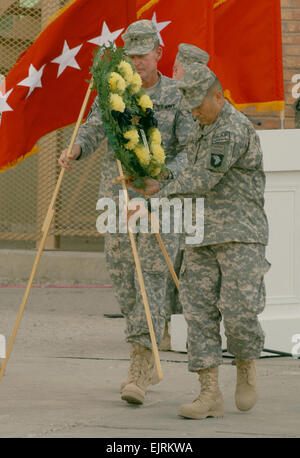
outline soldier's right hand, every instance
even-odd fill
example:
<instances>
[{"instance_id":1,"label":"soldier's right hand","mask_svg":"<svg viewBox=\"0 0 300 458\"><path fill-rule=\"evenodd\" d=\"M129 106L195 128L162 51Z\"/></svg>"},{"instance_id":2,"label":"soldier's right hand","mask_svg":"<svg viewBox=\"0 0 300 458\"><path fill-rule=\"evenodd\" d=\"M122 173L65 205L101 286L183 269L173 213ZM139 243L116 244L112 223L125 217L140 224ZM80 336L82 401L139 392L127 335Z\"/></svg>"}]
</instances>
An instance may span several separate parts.
<instances>
[{"instance_id":1,"label":"soldier's right hand","mask_svg":"<svg viewBox=\"0 0 300 458\"><path fill-rule=\"evenodd\" d=\"M81 153L81 146L77 144L76 143L73 147L71 152L69 156L67 157L68 148L64 150L63 150L58 160L59 165L64 168L69 169L75 169L74 165L71 165L72 161L76 160Z\"/></svg>"}]
</instances>

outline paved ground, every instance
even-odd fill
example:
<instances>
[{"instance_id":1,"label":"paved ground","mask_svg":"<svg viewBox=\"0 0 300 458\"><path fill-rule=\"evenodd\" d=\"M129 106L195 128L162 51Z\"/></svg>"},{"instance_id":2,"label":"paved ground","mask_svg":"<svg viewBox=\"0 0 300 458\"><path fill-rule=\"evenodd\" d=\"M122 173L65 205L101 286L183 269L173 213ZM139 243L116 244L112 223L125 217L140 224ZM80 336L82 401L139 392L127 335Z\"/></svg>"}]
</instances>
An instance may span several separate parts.
<instances>
[{"instance_id":1,"label":"paved ground","mask_svg":"<svg viewBox=\"0 0 300 458\"><path fill-rule=\"evenodd\" d=\"M120 399L119 386L127 374L129 346L123 342L124 319L106 318L103 314L118 313L118 308L110 288L37 288L32 290L4 379L0 382L0 438L21 437L47 438L62 437L135 438L208 438L300 437L300 361L289 358L277 358L259 359L258 364L260 399L252 412L240 413L234 405L235 368L229 359L225 359L221 371L221 387L224 396L226 413L224 419L209 419L202 421L184 420L177 416L177 408L182 403L191 401L198 393L197 377L187 371L187 355L171 352L160 352L165 379L149 391L145 405L139 407L131 406ZM10 337L25 289L9 288L0 288L0 309L1 313L0 334Z\"/></svg>"}]
</instances>

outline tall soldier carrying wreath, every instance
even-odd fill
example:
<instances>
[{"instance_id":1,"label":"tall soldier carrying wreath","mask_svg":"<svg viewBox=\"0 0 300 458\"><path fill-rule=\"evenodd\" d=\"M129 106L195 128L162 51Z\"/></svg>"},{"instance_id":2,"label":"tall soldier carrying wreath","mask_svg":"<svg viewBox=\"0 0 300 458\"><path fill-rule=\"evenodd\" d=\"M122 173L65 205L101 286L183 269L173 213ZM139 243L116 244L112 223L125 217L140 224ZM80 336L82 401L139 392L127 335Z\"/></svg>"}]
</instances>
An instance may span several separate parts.
<instances>
[{"instance_id":1,"label":"tall soldier carrying wreath","mask_svg":"<svg viewBox=\"0 0 300 458\"><path fill-rule=\"evenodd\" d=\"M186 111L181 103L183 97L177 87L176 82L158 72L157 66L162 54L157 30L151 21L141 20L131 24L122 37L124 41L126 55L130 57L133 67L140 76L144 93L140 105L130 108L124 99L130 71L125 58L122 66L110 78L110 90L116 97L110 97L110 108L114 110L115 131L108 133L112 142L118 130L122 151L126 150L134 163L134 170L140 167L140 176L155 176L166 184L170 173L174 179L186 165L186 144L194 122L190 111ZM155 376L153 355L149 332L128 234L115 233L105 233L105 250L107 265L117 300L126 319L126 339L131 345L131 361L128 373L128 378L121 386L121 398L131 403L143 403L148 385L158 382ZM171 314L176 312L175 287L160 248L153 234L140 233L135 235L157 343L161 343ZM75 160L82 160L95 151L107 134L97 96L86 121L81 127L71 154L67 158L67 149L62 152L59 162L62 167L71 168ZM120 144L113 149L110 141L102 162L101 173L100 197L110 197L118 204L119 192L122 188L120 183L115 183L115 179L119 174L116 159ZM179 234L161 234L169 256L178 273L180 267L181 254ZM148 135L150 154L146 151L140 137L140 126L134 125L130 117L138 107L144 109L145 117L157 121L157 125L144 125L143 131ZM94 64L94 76L97 80L97 58ZM140 88L139 79L136 75L136 91ZM137 193L130 191L130 198L139 197ZM130 172L130 163L125 171ZM160 145L160 134L162 141Z\"/></svg>"}]
</instances>

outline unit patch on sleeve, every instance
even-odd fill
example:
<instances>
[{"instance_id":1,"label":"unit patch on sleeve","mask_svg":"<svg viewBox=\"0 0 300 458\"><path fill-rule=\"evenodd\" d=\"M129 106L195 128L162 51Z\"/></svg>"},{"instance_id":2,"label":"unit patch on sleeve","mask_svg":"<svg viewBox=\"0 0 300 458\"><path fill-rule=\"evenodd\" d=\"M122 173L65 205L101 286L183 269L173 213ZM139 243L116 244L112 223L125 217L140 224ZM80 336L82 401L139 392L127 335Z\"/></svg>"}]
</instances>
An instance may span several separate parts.
<instances>
[{"instance_id":1,"label":"unit patch on sleeve","mask_svg":"<svg viewBox=\"0 0 300 458\"><path fill-rule=\"evenodd\" d=\"M223 162L224 156L223 154L213 152L212 154L211 152L211 160L210 165L215 168L221 167L221 166Z\"/></svg>"}]
</instances>

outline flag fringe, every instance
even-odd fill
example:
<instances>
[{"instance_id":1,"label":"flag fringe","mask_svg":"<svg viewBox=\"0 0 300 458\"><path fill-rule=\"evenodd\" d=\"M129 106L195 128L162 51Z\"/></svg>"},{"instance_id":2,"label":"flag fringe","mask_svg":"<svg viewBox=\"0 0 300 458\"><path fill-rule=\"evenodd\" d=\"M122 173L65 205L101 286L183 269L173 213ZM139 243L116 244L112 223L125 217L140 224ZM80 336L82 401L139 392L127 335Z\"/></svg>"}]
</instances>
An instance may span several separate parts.
<instances>
[{"instance_id":1,"label":"flag fringe","mask_svg":"<svg viewBox=\"0 0 300 458\"><path fill-rule=\"evenodd\" d=\"M213 6L214 9L220 6L228 0L215 0L215 2Z\"/></svg>"},{"instance_id":2,"label":"flag fringe","mask_svg":"<svg viewBox=\"0 0 300 458\"><path fill-rule=\"evenodd\" d=\"M283 101L271 101L269 102L258 102L243 104L239 104L237 105L238 109L242 109L247 107L250 106L255 106L257 112L276 111L281 111L283 110L285 106L285 102Z\"/></svg>"},{"instance_id":3,"label":"flag fringe","mask_svg":"<svg viewBox=\"0 0 300 458\"><path fill-rule=\"evenodd\" d=\"M241 104L234 102L233 98L232 98L230 90L225 90L224 92L224 96L236 109L241 110L247 107L255 106L257 112L270 111L281 111L283 110L285 106L285 102L284 101L280 101L258 102L252 102Z\"/></svg>"},{"instance_id":4,"label":"flag fringe","mask_svg":"<svg viewBox=\"0 0 300 458\"><path fill-rule=\"evenodd\" d=\"M39 152L40 149L36 144L33 149L29 152L6 164L2 167L0 169L0 173L4 172L16 166L25 159Z\"/></svg>"},{"instance_id":5,"label":"flag fringe","mask_svg":"<svg viewBox=\"0 0 300 458\"><path fill-rule=\"evenodd\" d=\"M159 3L160 0L150 0L150 1L143 6L143 7L138 10L137 15L138 20L142 15L145 12L153 6L158 3Z\"/></svg>"}]
</instances>

